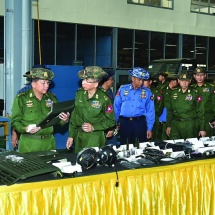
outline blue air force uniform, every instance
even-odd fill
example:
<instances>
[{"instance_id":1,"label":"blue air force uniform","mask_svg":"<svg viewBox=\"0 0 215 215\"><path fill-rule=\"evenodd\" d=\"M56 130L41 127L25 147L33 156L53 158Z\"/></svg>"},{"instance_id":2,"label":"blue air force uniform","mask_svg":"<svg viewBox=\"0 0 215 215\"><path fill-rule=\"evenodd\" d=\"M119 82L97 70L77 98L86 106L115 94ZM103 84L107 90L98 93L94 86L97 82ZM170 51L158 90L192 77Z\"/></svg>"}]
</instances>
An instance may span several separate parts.
<instances>
[{"instance_id":1,"label":"blue air force uniform","mask_svg":"<svg viewBox=\"0 0 215 215\"><path fill-rule=\"evenodd\" d=\"M153 96L150 90L143 86L135 90L131 83L126 85L122 85L118 91L115 97L114 104L114 108L116 120L120 125L120 142L121 144L141 142L147 141L147 130L152 131L155 120L155 112L154 105Z\"/></svg>"}]
</instances>

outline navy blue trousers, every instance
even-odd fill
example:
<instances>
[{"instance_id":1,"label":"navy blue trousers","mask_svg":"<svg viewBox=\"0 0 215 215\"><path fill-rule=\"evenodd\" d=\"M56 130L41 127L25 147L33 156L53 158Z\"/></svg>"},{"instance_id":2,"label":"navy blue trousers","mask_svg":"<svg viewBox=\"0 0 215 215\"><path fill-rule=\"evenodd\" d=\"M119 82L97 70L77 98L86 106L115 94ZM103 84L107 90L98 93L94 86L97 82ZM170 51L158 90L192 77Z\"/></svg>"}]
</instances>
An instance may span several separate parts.
<instances>
[{"instance_id":1,"label":"navy blue trousers","mask_svg":"<svg viewBox=\"0 0 215 215\"><path fill-rule=\"evenodd\" d=\"M121 145L129 143L129 144L133 144L135 145L136 143L145 142L147 141L147 127L146 118L136 119L130 120L122 118L120 118L120 143Z\"/></svg>"}]
</instances>

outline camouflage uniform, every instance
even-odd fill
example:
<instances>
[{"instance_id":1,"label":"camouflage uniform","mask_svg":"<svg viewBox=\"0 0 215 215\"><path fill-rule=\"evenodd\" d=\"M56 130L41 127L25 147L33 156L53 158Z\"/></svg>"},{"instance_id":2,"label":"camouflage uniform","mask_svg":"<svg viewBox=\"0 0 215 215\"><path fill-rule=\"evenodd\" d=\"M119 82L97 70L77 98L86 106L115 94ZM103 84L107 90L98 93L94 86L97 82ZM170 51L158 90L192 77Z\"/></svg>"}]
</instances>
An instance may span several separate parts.
<instances>
[{"instance_id":1,"label":"camouflage uniform","mask_svg":"<svg viewBox=\"0 0 215 215\"><path fill-rule=\"evenodd\" d=\"M167 110L167 127L171 127L170 138L171 139L175 140L176 139L181 139L194 138L198 137L198 129L202 131L204 131L204 108L202 104L203 104L199 99L197 90L193 89L192 87L188 87L188 89L183 93L181 88L179 87L174 90L171 95L170 100L170 105ZM182 80L189 80L189 79L188 75L184 75L179 78Z\"/></svg>"},{"instance_id":2,"label":"camouflage uniform","mask_svg":"<svg viewBox=\"0 0 215 215\"><path fill-rule=\"evenodd\" d=\"M21 153L36 151L44 151L49 150L56 149L56 145L55 140L53 134L53 127L49 127L44 129L39 130L36 134L31 134L26 132L26 127L31 124L36 124L43 120L51 110L52 104L58 102L56 96L51 93L44 94L41 100L38 100L35 95L33 89L27 91L16 96L13 104L12 111L11 124L13 128L21 134L19 142L18 148ZM53 72L47 69L41 68L31 69L30 72L26 77L33 79L50 80L54 77Z\"/></svg>"},{"instance_id":3,"label":"camouflage uniform","mask_svg":"<svg viewBox=\"0 0 215 215\"><path fill-rule=\"evenodd\" d=\"M109 98L102 90L98 89L91 98L88 98L88 93L81 87L76 94L75 103L75 107L71 115L70 121L69 132L69 137L74 138L75 146L75 152L80 152L83 148L96 147L100 147L104 146L106 142L105 131L111 128L116 125L115 117L111 100ZM100 80L106 73L99 67L93 66L91 67L87 67L83 70L78 73L78 76L82 79L86 79L90 78ZM84 132L82 129L82 125L86 122L92 124L94 129L93 132Z\"/></svg>"},{"instance_id":4,"label":"camouflage uniform","mask_svg":"<svg viewBox=\"0 0 215 215\"><path fill-rule=\"evenodd\" d=\"M211 83L204 82L202 86L198 86L197 83L192 85L192 87L198 91L199 101L200 99L203 104L205 113L204 118L205 116L205 122L204 122L206 134L206 136L210 137L213 136L213 132L214 132L213 128L210 127L209 123L212 118L214 118L215 114L215 86ZM200 74L201 73L205 74L203 69L201 68L197 68L194 73L196 74Z\"/></svg>"}]
</instances>

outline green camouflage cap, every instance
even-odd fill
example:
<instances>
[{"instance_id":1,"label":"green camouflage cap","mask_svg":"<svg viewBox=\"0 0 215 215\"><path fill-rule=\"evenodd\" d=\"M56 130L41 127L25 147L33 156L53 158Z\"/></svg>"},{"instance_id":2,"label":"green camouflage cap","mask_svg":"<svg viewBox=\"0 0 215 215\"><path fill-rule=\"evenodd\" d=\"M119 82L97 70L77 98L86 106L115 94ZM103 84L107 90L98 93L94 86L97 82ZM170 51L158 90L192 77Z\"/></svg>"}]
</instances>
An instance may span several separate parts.
<instances>
[{"instance_id":1,"label":"green camouflage cap","mask_svg":"<svg viewBox=\"0 0 215 215\"><path fill-rule=\"evenodd\" d=\"M24 75L23 76L28 78L30 79L34 79L49 80L53 79L54 75L54 74L51 70L43 68L34 68L32 69Z\"/></svg>"},{"instance_id":2,"label":"green camouflage cap","mask_svg":"<svg viewBox=\"0 0 215 215\"><path fill-rule=\"evenodd\" d=\"M194 74L196 74L205 73L205 72L204 68L201 67L197 67L194 72Z\"/></svg>"},{"instance_id":3,"label":"green camouflage cap","mask_svg":"<svg viewBox=\"0 0 215 215\"><path fill-rule=\"evenodd\" d=\"M192 79L191 74L187 73L181 73L179 77L180 80L186 80L187 81Z\"/></svg>"},{"instance_id":4,"label":"green camouflage cap","mask_svg":"<svg viewBox=\"0 0 215 215\"><path fill-rule=\"evenodd\" d=\"M80 79L94 78L97 79L101 78L107 75L107 73L101 68L97 66L89 66L85 68L85 69L78 72L78 75Z\"/></svg>"},{"instance_id":5,"label":"green camouflage cap","mask_svg":"<svg viewBox=\"0 0 215 215\"><path fill-rule=\"evenodd\" d=\"M169 74L167 77L168 82L169 81L174 80L176 80L180 77L176 74Z\"/></svg>"}]
</instances>

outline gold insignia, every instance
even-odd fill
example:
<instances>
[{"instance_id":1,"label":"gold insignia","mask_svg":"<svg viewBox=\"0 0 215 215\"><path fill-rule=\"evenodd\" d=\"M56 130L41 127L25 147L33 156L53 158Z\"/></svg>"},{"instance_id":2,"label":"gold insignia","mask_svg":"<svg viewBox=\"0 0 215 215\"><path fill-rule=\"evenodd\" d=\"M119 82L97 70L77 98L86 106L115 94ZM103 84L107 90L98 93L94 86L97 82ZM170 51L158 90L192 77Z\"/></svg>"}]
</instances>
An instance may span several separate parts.
<instances>
[{"instance_id":1,"label":"gold insignia","mask_svg":"<svg viewBox=\"0 0 215 215\"><path fill-rule=\"evenodd\" d=\"M48 76L47 72L44 72L44 77L48 77Z\"/></svg>"},{"instance_id":2,"label":"gold insignia","mask_svg":"<svg viewBox=\"0 0 215 215\"><path fill-rule=\"evenodd\" d=\"M33 96L31 92L30 95L31 98Z\"/></svg>"},{"instance_id":3,"label":"gold insignia","mask_svg":"<svg viewBox=\"0 0 215 215\"><path fill-rule=\"evenodd\" d=\"M198 74L200 71L200 69L197 69Z\"/></svg>"},{"instance_id":4,"label":"gold insignia","mask_svg":"<svg viewBox=\"0 0 215 215\"><path fill-rule=\"evenodd\" d=\"M185 73L182 78L186 79L187 78Z\"/></svg>"}]
</instances>

